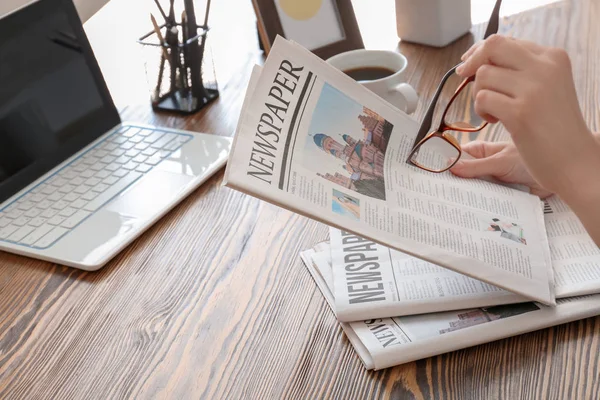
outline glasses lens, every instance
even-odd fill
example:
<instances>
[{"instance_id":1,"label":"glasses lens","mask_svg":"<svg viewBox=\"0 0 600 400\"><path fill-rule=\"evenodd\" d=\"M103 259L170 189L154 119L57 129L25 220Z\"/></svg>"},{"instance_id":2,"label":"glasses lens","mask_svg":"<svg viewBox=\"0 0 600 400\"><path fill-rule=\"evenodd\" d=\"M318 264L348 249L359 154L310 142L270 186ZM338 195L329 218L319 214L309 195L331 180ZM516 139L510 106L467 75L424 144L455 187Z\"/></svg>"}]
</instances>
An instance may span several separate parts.
<instances>
[{"instance_id":1,"label":"glasses lens","mask_svg":"<svg viewBox=\"0 0 600 400\"><path fill-rule=\"evenodd\" d=\"M469 82L456 96L449 106L444 120L445 124L452 128L459 130L464 129L478 129L484 126L485 121L479 117L475 111L474 105L473 90L474 86L473 82ZM443 99L445 105L450 102L456 91L462 84L464 79L454 73L448 80L444 86Z\"/></svg>"},{"instance_id":2,"label":"glasses lens","mask_svg":"<svg viewBox=\"0 0 600 400\"><path fill-rule=\"evenodd\" d=\"M448 169L458 157L460 153L457 148L444 139L437 136L433 136L421 144L412 155L411 162L424 169L434 172L442 172Z\"/></svg>"}]
</instances>

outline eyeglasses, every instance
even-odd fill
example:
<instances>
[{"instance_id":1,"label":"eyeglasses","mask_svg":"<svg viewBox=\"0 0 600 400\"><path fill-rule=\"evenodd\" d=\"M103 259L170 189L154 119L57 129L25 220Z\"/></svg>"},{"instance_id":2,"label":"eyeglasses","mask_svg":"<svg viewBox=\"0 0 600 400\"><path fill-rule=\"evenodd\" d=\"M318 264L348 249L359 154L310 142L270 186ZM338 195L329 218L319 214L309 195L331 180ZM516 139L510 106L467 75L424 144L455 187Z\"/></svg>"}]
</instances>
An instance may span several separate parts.
<instances>
[{"instance_id":1,"label":"eyeglasses","mask_svg":"<svg viewBox=\"0 0 600 400\"><path fill-rule=\"evenodd\" d=\"M459 142L450 132L479 132L487 125L474 111L474 105L472 93L472 86L475 76L470 77L463 80L455 72L459 64L448 71L442 79L428 107L407 162L429 172L441 173L448 170L460 159L462 152ZM499 11L502 0L497 0L485 32L484 39L497 32L499 24ZM440 123L437 129L430 131L439 98L442 93L450 98L440 117ZM455 86L457 89L451 92Z\"/></svg>"}]
</instances>

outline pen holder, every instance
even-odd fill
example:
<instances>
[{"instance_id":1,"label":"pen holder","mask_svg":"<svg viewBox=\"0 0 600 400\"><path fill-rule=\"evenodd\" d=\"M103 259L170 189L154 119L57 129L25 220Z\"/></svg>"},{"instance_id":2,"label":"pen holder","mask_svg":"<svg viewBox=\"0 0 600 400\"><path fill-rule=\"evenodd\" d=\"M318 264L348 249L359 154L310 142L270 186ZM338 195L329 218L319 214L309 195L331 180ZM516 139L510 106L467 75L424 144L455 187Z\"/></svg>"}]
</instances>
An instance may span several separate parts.
<instances>
[{"instance_id":1,"label":"pen holder","mask_svg":"<svg viewBox=\"0 0 600 400\"><path fill-rule=\"evenodd\" d=\"M197 26L198 34L190 38L185 37L188 27L178 24L173 27L161 26L160 29L164 42L159 39L156 32L152 31L138 39L144 53L146 76L151 93L151 101L153 109L189 114L195 113L219 96L211 50L207 39L208 27Z\"/></svg>"}]
</instances>

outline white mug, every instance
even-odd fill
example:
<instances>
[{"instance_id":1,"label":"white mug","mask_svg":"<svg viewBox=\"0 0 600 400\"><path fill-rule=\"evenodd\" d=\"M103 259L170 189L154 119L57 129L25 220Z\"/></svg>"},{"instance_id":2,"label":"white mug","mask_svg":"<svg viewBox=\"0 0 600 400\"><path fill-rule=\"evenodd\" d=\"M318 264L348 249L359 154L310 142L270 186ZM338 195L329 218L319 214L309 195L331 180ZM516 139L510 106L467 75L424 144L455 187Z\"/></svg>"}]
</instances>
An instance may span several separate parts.
<instances>
[{"instance_id":1,"label":"white mug","mask_svg":"<svg viewBox=\"0 0 600 400\"><path fill-rule=\"evenodd\" d=\"M393 74L380 79L364 81L358 81L364 86L372 91L399 109L409 114L415 111L418 100L418 96L414 88L405 82L403 74L407 66L407 58L398 52L382 50L373 50L359 49L338 54L328 59L327 62L338 69L345 71L367 67L378 67L388 69L395 72Z\"/></svg>"}]
</instances>

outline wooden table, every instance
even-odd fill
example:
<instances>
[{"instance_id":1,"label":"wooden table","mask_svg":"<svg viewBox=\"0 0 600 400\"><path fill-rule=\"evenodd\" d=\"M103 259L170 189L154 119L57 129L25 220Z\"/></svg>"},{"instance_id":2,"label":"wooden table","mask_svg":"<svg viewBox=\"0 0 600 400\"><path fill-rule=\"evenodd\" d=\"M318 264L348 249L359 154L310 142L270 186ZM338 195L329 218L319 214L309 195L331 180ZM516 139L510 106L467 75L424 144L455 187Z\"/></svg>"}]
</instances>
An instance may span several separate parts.
<instances>
[{"instance_id":1,"label":"wooden table","mask_svg":"<svg viewBox=\"0 0 600 400\"><path fill-rule=\"evenodd\" d=\"M593 318L376 372L366 371L297 254L327 238L327 227L221 186L222 172L206 183L99 272L89 273L4 253L0 254L0 399L136 398L202 399L270 398L443 398L447 399L528 398L600 398L600 318ZM143 17L123 23L129 15L147 15L137 7L149 7L150 0L114 0L86 26L114 97L126 119L229 136L235 128L252 63L262 62L256 39L252 9L248 0L213 2L213 37L222 97L207 109L189 118L151 114L143 90L138 100L130 96L144 69L135 50L133 39L149 26ZM600 1L594 0L555 3L503 19L500 31L568 49L572 58L578 93L587 121L593 129L600 130ZM469 35L442 50L401 43L399 49L409 58L408 80L426 100L442 75L474 40ZM394 32L393 10L373 10L374 1L355 1L367 47L398 48ZM483 134L490 139L506 136L499 125ZM132 12L117 15L118 7L130 7ZM426 101L422 101L415 116L422 115ZM475 38L482 34L481 26L474 28Z\"/></svg>"}]
</instances>

